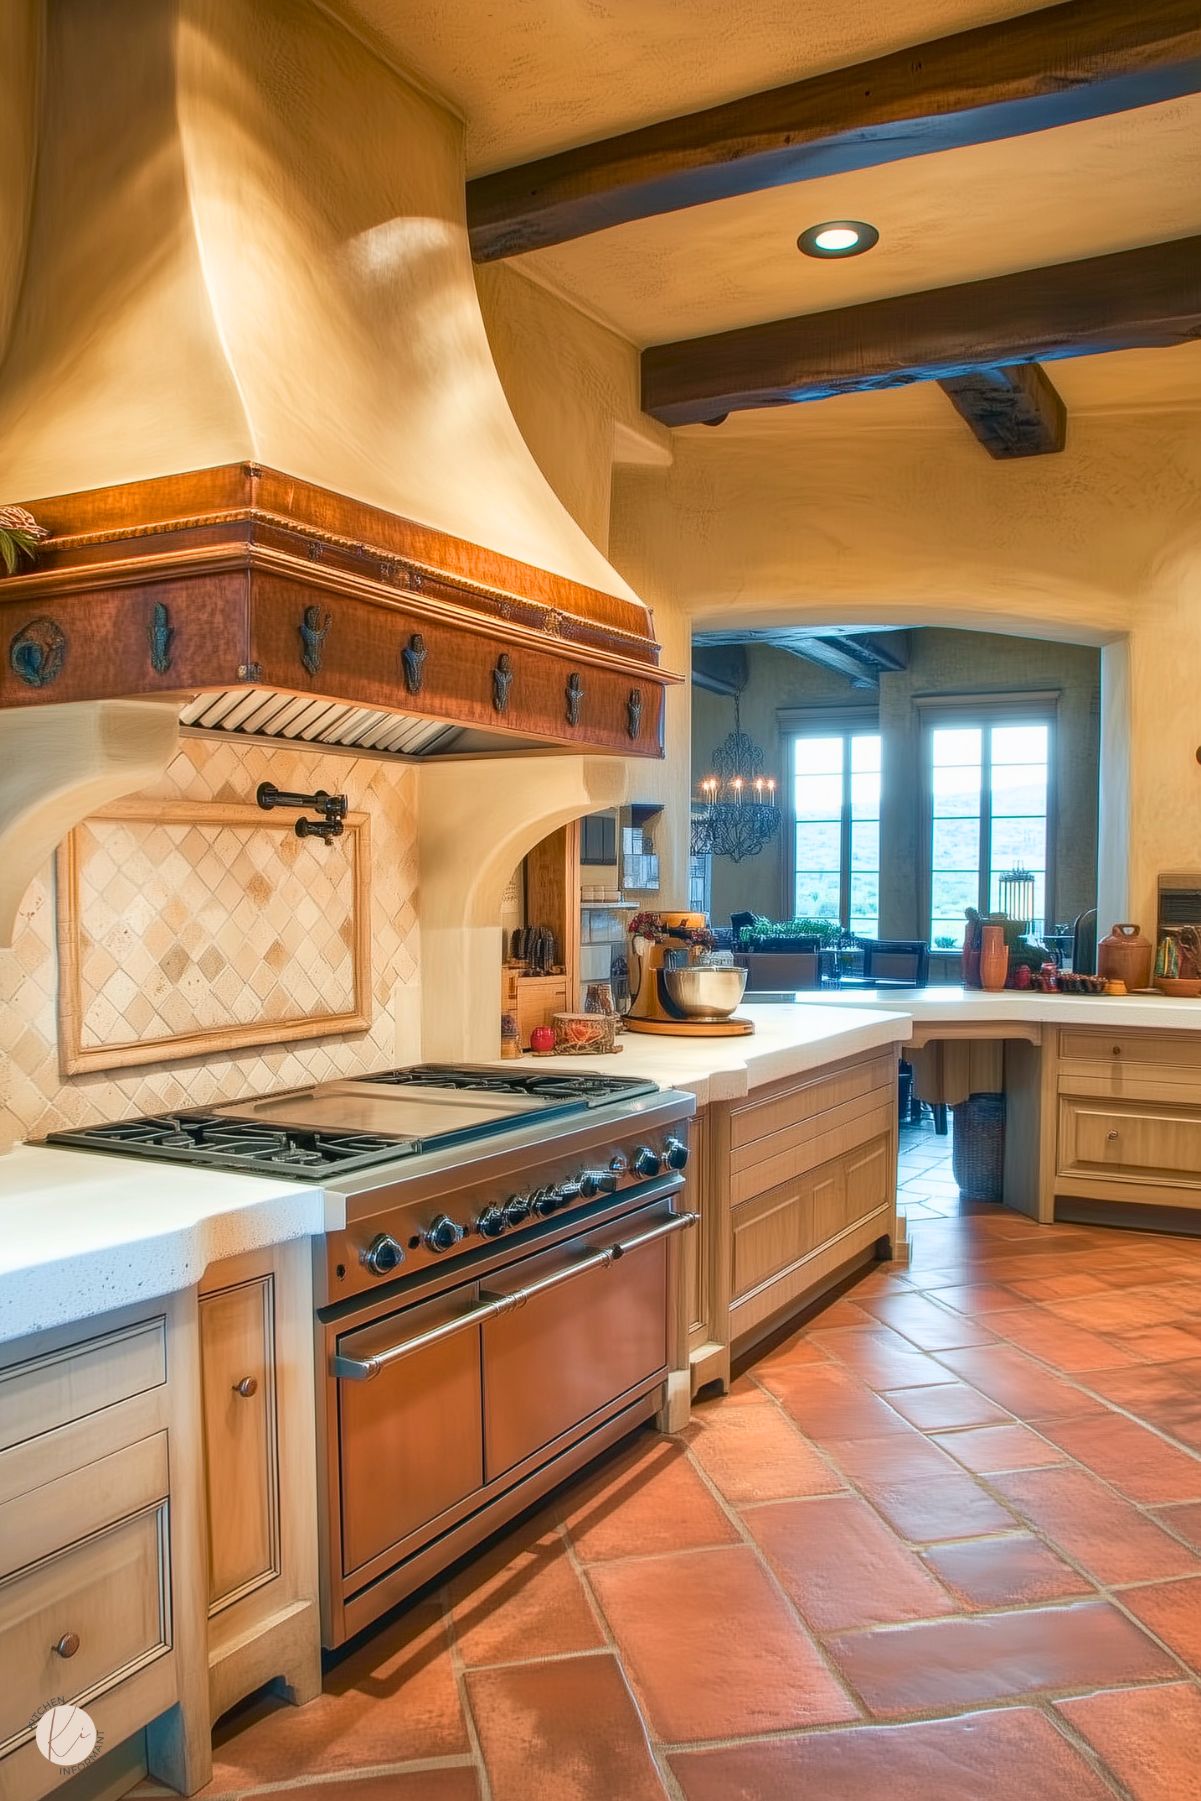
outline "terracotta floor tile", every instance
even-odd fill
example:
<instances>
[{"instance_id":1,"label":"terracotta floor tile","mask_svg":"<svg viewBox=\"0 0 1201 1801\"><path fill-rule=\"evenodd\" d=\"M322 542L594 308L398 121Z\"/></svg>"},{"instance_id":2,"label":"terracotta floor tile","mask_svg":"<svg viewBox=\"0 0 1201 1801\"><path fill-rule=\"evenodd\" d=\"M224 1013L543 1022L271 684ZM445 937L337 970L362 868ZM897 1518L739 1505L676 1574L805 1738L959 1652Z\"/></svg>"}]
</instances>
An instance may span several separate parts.
<instances>
[{"instance_id":1,"label":"terracotta floor tile","mask_svg":"<svg viewBox=\"0 0 1201 1801\"><path fill-rule=\"evenodd\" d=\"M1131 1499L1142 1504L1201 1501L1201 1458L1168 1444L1155 1433L1122 1415L1105 1411L1074 1421L1047 1422L1045 1436Z\"/></svg>"},{"instance_id":2,"label":"terracotta floor tile","mask_svg":"<svg viewBox=\"0 0 1201 1801\"><path fill-rule=\"evenodd\" d=\"M1151 1292L1123 1291L1047 1303L1048 1310L1066 1322L1090 1331L1113 1334L1144 1329L1159 1324L1171 1322L1179 1311L1177 1303Z\"/></svg>"},{"instance_id":3,"label":"terracotta floor tile","mask_svg":"<svg viewBox=\"0 0 1201 1801\"><path fill-rule=\"evenodd\" d=\"M973 1616L838 1636L827 1640L827 1651L873 1714L886 1718L1037 1693L1163 1679L1177 1673L1173 1661L1114 1606L1098 1599L1064 1606Z\"/></svg>"},{"instance_id":4,"label":"terracotta floor tile","mask_svg":"<svg viewBox=\"0 0 1201 1801\"><path fill-rule=\"evenodd\" d=\"M476 1723L493 1801L575 1801L662 1801L665 1793L635 1704L614 1656L601 1655L468 1673L467 1698Z\"/></svg>"},{"instance_id":5,"label":"terracotta floor tile","mask_svg":"<svg viewBox=\"0 0 1201 1801\"><path fill-rule=\"evenodd\" d=\"M651 1725L660 1738L670 1743L781 1730L854 1718L858 1713L748 1547L699 1551L594 1567L592 1581Z\"/></svg>"},{"instance_id":6,"label":"terracotta floor tile","mask_svg":"<svg viewBox=\"0 0 1201 1801\"><path fill-rule=\"evenodd\" d=\"M770 1348L755 1352L754 1360L748 1367L757 1373L768 1369L815 1363L822 1364L828 1361L825 1352L817 1345L810 1341L807 1327L786 1337ZM866 1321L870 1324L870 1316L864 1316Z\"/></svg>"},{"instance_id":7,"label":"terracotta floor tile","mask_svg":"<svg viewBox=\"0 0 1201 1801\"><path fill-rule=\"evenodd\" d=\"M810 1338L830 1359L851 1369L873 1390L900 1389L942 1384L952 1380L947 1371L931 1357L918 1349L907 1339L878 1322L873 1322L872 1329L819 1330L811 1332Z\"/></svg>"},{"instance_id":8,"label":"terracotta floor tile","mask_svg":"<svg viewBox=\"0 0 1201 1801\"><path fill-rule=\"evenodd\" d=\"M1007 1286L1027 1299L1042 1301L1077 1297L1104 1291L1106 1284L1100 1276L1087 1271L1059 1275L1030 1278L1015 1277Z\"/></svg>"},{"instance_id":9,"label":"terracotta floor tile","mask_svg":"<svg viewBox=\"0 0 1201 1801\"><path fill-rule=\"evenodd\" d=\"M509 1534L458 1572L449 1589L457 1648L466 1665L498 1663L584 1651L604 1645L605 1640L560 1533L554 1528L538 1530L539 1522Z\"/></svg>"},{"instance_id":10,"label":"terracotta floor tile","mask_svg":"<svg viewBox=\"0 0 1201 1801\"><path fill-rule=\"evenodd\" d=\"M1112 1790L1039 1711L1020 1707L897 1726L864 1727L750 1745L674 1754L669 1761L686 1801L797 1801L810 1797L828 1801L1001 1801L1019 1801L1036 1794L1040 1801L1112 1801ZM1192 1792L1177 1801L1195 1801Z\"/></svg>"},{"instance_id":11,"label":"terracotta floor tile","mask_svg":"<svg viewBox=\"0 0 1201 1801\"><path fill-rule=\"evenodd\" d=\"M1156 1363L1178 1361L1197 1356L1198 1334L1182 1325L1165 1323L1121 1334L1119 1342L1136 1357L1144 1361Z\"/></svg>"},{"instance_id":12,"label":"terracotta floor tile","mask_svg":"<svg viewBox=\"0 0 1201 1801\"><path fill-rule=\"evenodd\" d=\"M327 1781L315 1786L308 1784L271 1790L272 1801L334 1801L477 1801L480 1793L476 1771L471 1767L447 1768L392 1772L384 1776Z\"/></svg>"},{"instance_id":13,"label":"terracotta floor tile","mask_svg":"<svg viewBox=\"0 0 1201 1801\"><path fill-rule=\"evenodd\" d=\"M1195 1672L1201 1672L1201 1583L1195 1578L1127 1590L1122 1593L1122 1603Z\"/></svg>"},{"instance_id":14,"label":"terracotta floor tile","mask_svg":"<svg viewBox=\"0 0 1201 1801\"><path fill-rule=\"evenodd\" d=\"M991 1327L1005 1339L1059 1370L1069 1372L1109 1369L1127 1366L1137 1361L1133 1353L1118 1343L1057 1317L1041 1306L1031 1305L1010 1313L997 1313L989 1315Z\"/></svg>"},{"instance_id":15,"label":"terracotta floor tile","mask_svg":"<svg viewBox=\"0 0 1201 1801\"><path fill-rule=\"evenodd\" d=\"M955 1612L954 1602L923 1565L919 1555L898 1542L865 1501L850 1495L748 1509L743 1517L749 1531L763 1549L785 1589L811 1627L818 1633L941 1616Z\"/></svg>"},{"instance_id":16,"label":"terracotta floor tile","mask_svg":"<svg viewBox=\"0 0 1201 1801\"><path fill-rule=\"evenodd\" d=\"M1201 1551L1201 1504L1176 1505L1155 1509L1155 1515L1163 1525L1195 1548Z\"/></svg>"},{"instance_id":17,"label":"terracotta floor tile","mask_svg":"<svg viewBox=\"0 0 1201 1801\"><path fill-rule=\"evenodd\" d=\"M1187 1682L1138 1689L1109 1691L1056 1703L1056 1708L1075 1730L1096 1751L1136 1801L1201 1801L1201 1764L1196 1753L1201 1740L1201 1691Z\"/></svg>"},{"instance_id":18,"label":"terracotta floor tile","mask_svg":"<svg viewBox=\"0 0 1201 1801\"><path fill-rule=\"evenodd\" d=\"M1015 1289L999 1284L979 1283L971 1285L940 1288L934 1292L938 1303L967 1317L987 1316L990 1312L1011 1312L1019 1302Z\"/></svg>"},{"instance_id":19,"label":"terracotta floor tile","mask_svg":"<svg viewBox=\"0 0 1201 1801\"><path fill-rule=\"evenodd\" d=\"M1017 1522L1008 1511L997 1503L973 1478L960 1470L948 1475L894 1484L872 1481L862 1484L868 1497L901 1537L917 1543L974 1537L1013 1529Z\"/></svg>"},{"instance_id":20,"label":"terracotta floor tile","mask_svg":"<svg viewBox=\"0 0 1201 1801\"><path fill-rule=\"evenodd\" d=\"M909 1422L922 1430L931 1432L959 1427L986 1426L1012 1423L1011 1416L965 1383L951 1380L943 1387L924 1389L908 1389L886 1392L884 1396Z\"/></svg>"},{"instance_id":21,"label":"terracotta floor tile","mask_svg":"<svg viewBox=\"0 0 1201 1801\"><path fill-rule=\"evenodd\" d=\"M865 1306L880 1320L908 1339L921 1350L935 1352L964 1345L977 1346L992 1343L995 1336L987 1327L939 1305L919 1293L866 1302Z\"/></svg>"},{"instance_id":22,"label":"terracotta floor tile","mask_svg":"<svg viewBox=\"0 0 1201 1801\"><path fill-rule=\"evenodd\" d=\"M1161 1580L1201 1572L1201 1560L1130 1503L1116 1495L1086 1471L1066 1466L993 1476L990 1483L1029 1523L1105 1585Z\"/></svg>"},{"instance_id":23,"label":"terracotta floor tile","mask_svg":"<svg viewBox=\"0 0 1201 1801\"><path fill-rule=\"evenodd\" d=\"M832 1439L874 1438L911 1430L899 1415L846 1368L831 1364L768 1371L759 1378L808 1436L820 1444Z\"/></svg>"},{"instance_id":24,"label":"terracotta floor tile","mask_svg":"<svg viewBox=\"0 0 1201 1801\"><path fill-rule=\"evenodd\" d=\"M470 1745L460 1706L444 1623L438 1606L427 1601L407 1609L326 1674L324 1694L299 1710L272 1696L264 1696L219 1725L214 1735L213 1783L203 1791L206 1798L272 1782L470 1752Z\"/></svg>"},{"instance_id":25,"label":"terracotta floor tile","mask_svg":"<svg viewBox=\"0 0 1201 1801\"><path fill-rule=\"evenodd\" d=\"M984 1610L1063 1600L1094 1593L1094 1586L1039 1539L1029 1534L1015 1533L1009 1536L936 1546L923 1554L930 1568L968 1608Z\"/></svg>"},{"instance_id":26,"label":"terracotta floor tile","mask_svg":"<svg viewBox=\"0 0 1201 1801\"><path fill-rule=\"evenodd\" d=\"M591 1478L568 1489L561 1502L562 1515L578 1557L585 1562L737 1541L737 1531L701 1480L682 1445L649 1433L638 1436L627 1451L603 1463Z\"/></svg>"},{"instance_id":27,"label":"terracotta floor tile","mask_svg":"<svg viewBox=\"0 0 1201 1801\"><path fill-rule=\"evenodd\" d=\"M1062 1451L1021 1423L933 1435L933 1442L961 1462L973 1473L984 1474L1005 1470L1016 1470L1063 1463L1067 1459Z\"/></svg>"},{"instance_id":28,"label":"terracotta floor tile","mask_svg":"<svg viewBox=\"0 0 1201 1801\"><path fill-rule=\"evenodd\" d=\"M952 1349L939 1353L940 1361L989 1398L1027 1423L1034 1423L1046 1419L1075 1417L1090 1410L1090 1397L1011 1346L999 1343L989 1349Z\"/></svg>"},{"instance_id":29,"label":"terracotta floor tile","mask_svg":"<svg viewBox=\"0 0 1201 1801\"><path fill-rule=\"evenodd\" d=\"M849 1327L870 1327L874 1324L873 1316L848 1294L837 1299L814 1316L806 1329L807 1333L815 1328L826 1329Z\"/></svg>"},{"instance_id":30,"label":"terracotta floor tile","mask_svg":"<svg viewBox=\"0 0 1201 1801\"><path fill-rule=\"evenodd\" d=\"M695 1419L683 1435L698 1463L724 1496L734 1505L756 1502L835 1493L846 1486L840 1477L772 1402L765 1399L764 1405L728 1407Z\"/></svg>"},{"instance_id":31,"label":"terracotta floor tile","mask_svg":"<svg viewBox=\"0 0 1201 1801\"><path fill-rule=\"evenodd\" d=\"M844 1441L831 1439L824 1447L839 1469L853 1481L903 1482L942 1477L955 1473L958 1467L948 1454L915 1429L911 1427L905 1435L895 1434L885 1438Z\"/></svg>"},{"instance_id":32,"label":"terracotta floor tile","mask_svg":"<svg viewBox=\"0 0 1201 1801\"><path fill-rule=\"evenodd\" d=\"M1096 1373L1087 1378L1089 1387L1110 1400L1134 1413L1191 1448L1201 1449L1201 1359L1183 1362Z\"/></svg>"}]
</instances>

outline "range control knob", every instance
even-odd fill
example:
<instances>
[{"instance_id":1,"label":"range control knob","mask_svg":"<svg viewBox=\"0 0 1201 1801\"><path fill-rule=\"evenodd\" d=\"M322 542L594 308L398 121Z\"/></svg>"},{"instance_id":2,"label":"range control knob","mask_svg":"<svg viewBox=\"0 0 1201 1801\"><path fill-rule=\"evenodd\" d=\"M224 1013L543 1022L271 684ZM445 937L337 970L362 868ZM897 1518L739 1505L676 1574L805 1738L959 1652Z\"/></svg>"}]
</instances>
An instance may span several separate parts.
<instances>
[{"instance_id":1,"label":"range control knob","mask_svg":"<svg viewBox=\"0 0 1201 1801\"><path fill-rule=\"evenodd\" d=\"M603 1193L613 1193L619 1188L619 1175L610 1171L592 1170L585 1170L578 1179L579 1194L586 1199L592 1199Z\"/></svg>"},{"instance_id":2,"label":"range control knob","mask_svg":"<svg viewBox=\"0 0 1201 1801\"><path fill-rule=\"evenodd\" d=\"M653 1177L660 1173L662 1166L662 1160L659 1154L649 1146L644 1145L637 1147L632 1160L632 1169L640 1177Z\"/></svg>"},{"instance_id":3,"label":"range control knob","mask_svg":"<svg viewBox=\"0 0 1201 1801\"><path fill-rule=\"evenodd\" d=\"M535 1214L543 1218L547 1217L554 1213L563 1203L563 1197L560 1191L554 1187L545 1187L538 1190L533 1197L532 1204L532 1209Z\"/></svg>"},{"instance_id":4,"label":"range control knob","mask_svg":"<svg viewBox=\"0 0 1201 1801\"><path fill-rule=\"evenodd\" d=\"M687 1164L689 1157L689 1147L687 1143L673 1136L668 1136L665 1145L665 1161L670 1168L677 1171L682 1170Z\"/></svg>"},{"instance_id":5,"label":"range control knob","mask_svg":"<svg viewBox=\"0 0 1201 1801\"><path fill-rule=\"evenodd\" d=\"M526 1196L514 1194L507 1202L504 1211L506 1223L510 1228L520 1226L526 1222L530 1213L530 1201Z\"/></svg>"},{"instance_id":6,"label":"range control knob","mask_svg":"<svg viewBox=\"0 0 1201 1801\"><path fill-rule=\"evenodd\" d=\"M428 1248L436 1252L443 1252L454 1248L464 1238L464 1229L444 1214L436 1217L425 1233L425 1242Z\"/></svg>"},{"instance_id":7,"label":"range control knob","mask_svg":"<svg viewBox=\"0 0 1201 1801\"><path fill-rule=\"evenodd\" d=\"M480 1216L476 1223L476 1229L485 1238L494 1239L500 1236L505 1230L509 1222L506 1215L506 1210L498 1206L489 1206Z\"/></svg>"},{"instance_id":8,"label":"range control knob","mask_svg":"<svg viewBox=\"0 0 1201 1801\"><path fill-rule=\"evenodd\" d=\"M379 1234L372 1241L362 1258L363 1263L374 1275L381 1276L389 1274L404 1260L405 1252L396 1239L387 1234Z\"/></svg>"}]
</instances>

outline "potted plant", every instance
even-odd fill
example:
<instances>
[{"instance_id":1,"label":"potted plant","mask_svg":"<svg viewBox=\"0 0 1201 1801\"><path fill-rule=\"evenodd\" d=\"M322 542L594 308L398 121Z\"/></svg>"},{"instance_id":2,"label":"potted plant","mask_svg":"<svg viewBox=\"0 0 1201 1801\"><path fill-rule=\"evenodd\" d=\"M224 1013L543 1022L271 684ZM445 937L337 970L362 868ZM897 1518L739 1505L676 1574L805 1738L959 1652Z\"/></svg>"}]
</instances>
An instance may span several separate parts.
<instances>
[{"instance_id":1,"label":"potted plant","mask_svg":"<svg viewBox=\"0 0 1201 1801\"><path fill-rule=\"evenodd\" d=\"M25 509L14 505L0 508L0 560L5 574L11 575L15 573L22 555L31 559L36 555L37 546L50 534Z\"/></svg>"}]
</instances>

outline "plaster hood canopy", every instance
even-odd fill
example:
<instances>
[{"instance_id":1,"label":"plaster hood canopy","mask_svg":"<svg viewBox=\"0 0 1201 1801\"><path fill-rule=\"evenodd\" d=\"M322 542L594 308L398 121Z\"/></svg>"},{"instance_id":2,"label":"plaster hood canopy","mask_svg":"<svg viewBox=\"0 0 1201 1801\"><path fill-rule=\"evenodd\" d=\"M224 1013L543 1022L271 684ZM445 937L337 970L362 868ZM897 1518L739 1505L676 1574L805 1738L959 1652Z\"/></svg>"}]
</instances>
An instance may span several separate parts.
<instances>
[{"instance_id":1,"label":"plaster hood canopy","mask_svg":"<svg viewBox=\"0 0 1201 1801\"><path fill-rule=\"evenodd\" d=\"M467 246L462 125L310 0L62 0L45 11L42 107L27 145L28 218L21 253L0 266L0 400L0 494L28 505L52 534L35 568L0 582L0 705L16 707L174 694L190 727L241 730L247 720L315 723L309 701L338 703L346 729L325 738L395 754L535 745L661 756L664 675L649 612L571 518L542 476L510 412L488 346ZM35 21L39 0L15 1Z\"/></svg>"}]
</instances>

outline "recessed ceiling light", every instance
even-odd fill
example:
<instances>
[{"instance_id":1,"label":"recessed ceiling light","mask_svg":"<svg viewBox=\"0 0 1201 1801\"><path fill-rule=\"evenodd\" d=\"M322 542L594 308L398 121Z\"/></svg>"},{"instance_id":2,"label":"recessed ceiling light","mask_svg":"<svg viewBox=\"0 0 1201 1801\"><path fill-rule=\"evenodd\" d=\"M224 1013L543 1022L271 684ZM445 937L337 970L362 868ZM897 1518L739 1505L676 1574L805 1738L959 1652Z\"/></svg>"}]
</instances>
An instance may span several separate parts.
<instances>
[{"instance_id":1,"label":"recessed ceiling light","mask_svg":"<svg viewBox=\"0 0 1201 1801\"><path fill-rule=\"evenodd\" d=\"M833 220L814 225L803 231L796 242L801 253L812 257L830 259L859 255L873 248L879 240L879 231L867 222L852 220Z\"/></svg>"}]
</instances>

